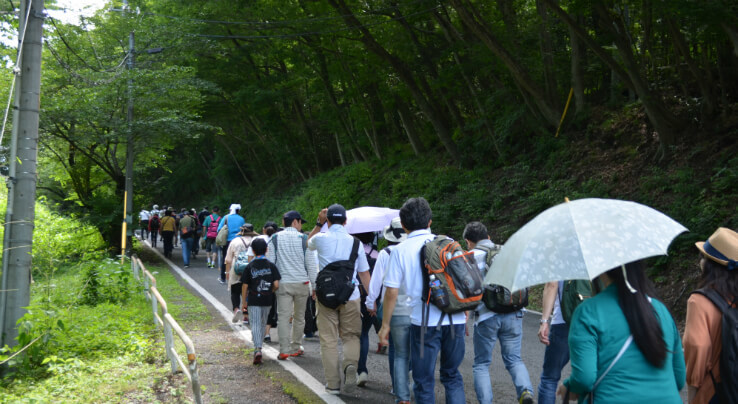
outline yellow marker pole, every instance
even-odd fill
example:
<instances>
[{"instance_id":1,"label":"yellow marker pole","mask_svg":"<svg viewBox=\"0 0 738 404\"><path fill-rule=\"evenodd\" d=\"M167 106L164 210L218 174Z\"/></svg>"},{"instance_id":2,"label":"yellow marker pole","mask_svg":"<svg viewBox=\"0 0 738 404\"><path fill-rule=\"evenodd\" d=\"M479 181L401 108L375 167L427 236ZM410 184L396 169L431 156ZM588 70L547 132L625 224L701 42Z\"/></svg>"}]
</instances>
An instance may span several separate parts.
<instances>
[{"instance_id":1,"label":"yellow marker pole","mask_svg":"<svg viewBox=\"0 0 738 404\"><path fill-rule=\"evenodd\" d=\"M565 107L564 111L561 118L559 125L556 132L555 137L558 137L560 130L568 110L573 94L573 87L571 87Z\"/></svg>"},{"instance_id":2,"label":"yellow marker pole","mask_svg":"<svg viewBox=\"0 0 738 404\"><path fill-rule=\"evenodd\" d=\"M125 256L127 235L127 223L126 219L127 205L127 190L124 193L124 207L123 212L122 235L122 242L121 265L123 265Z\"/></svg>"}]
</instances>

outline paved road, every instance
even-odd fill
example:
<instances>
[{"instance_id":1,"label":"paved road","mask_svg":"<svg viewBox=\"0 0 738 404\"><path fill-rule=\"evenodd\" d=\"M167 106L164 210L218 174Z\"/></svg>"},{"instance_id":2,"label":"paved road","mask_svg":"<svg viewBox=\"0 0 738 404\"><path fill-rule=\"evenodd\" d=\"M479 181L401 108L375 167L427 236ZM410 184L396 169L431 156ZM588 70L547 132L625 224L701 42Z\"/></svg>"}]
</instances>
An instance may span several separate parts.
<instances>
[{"instance_id":1,"label":"paved road","mask_svg":"<svg viewBox=\"0 0 738 404\"><path fill-rule=\"evenodd\" d=\"M389 377L387 356L375 353L377 345L377 335L371 330L370 337L370 352L368 358L369 380L365 388L357 388L353 394L340 396L346 403L390 403L393 399L390 394L391 384ZM537 389L543 360L544 348L537 338L539 315L528 312L524 318L523 345L522 358L529 371L533 388ZM231 307L229 291L217 279L220 270L207 268L205 254L201 252L197 258L191 261L191 266L183 270L227 307ZM497 344L494 352L492 365L490 370L495 403L516 403L516 393L510 377L503 364ZM302 367L322 383L325 383L319 351L318 337L304 340L305 356L298 358L290 359ZM477 402L474 390L472 369L473 359L473 344L471 335L466 337L466 354L460 369L463 376L467 402ZM436 370L436 402L444 402L444 392ZM176 247L173 253L172 261L182 269L181 247ZM278 349L278 335L275 328L271 333L274 347ZM564 377L568 376L569 371L568 366L564 371ZM470 320L469 326L470 334L473 326ZM162 252L162 245L160 241L158 250Z\"/></svg>"}]
</instances>

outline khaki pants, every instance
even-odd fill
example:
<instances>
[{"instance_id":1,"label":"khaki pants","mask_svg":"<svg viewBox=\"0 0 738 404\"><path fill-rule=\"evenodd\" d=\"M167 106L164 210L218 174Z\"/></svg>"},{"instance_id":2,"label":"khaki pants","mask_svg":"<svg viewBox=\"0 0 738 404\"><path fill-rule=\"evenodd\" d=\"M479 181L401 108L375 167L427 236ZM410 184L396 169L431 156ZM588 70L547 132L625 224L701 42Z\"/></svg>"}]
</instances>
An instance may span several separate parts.
<instances>
[{"instance_id":1,"label":"khaki pants","mask_svg":"<svg viewBox=\"0 0 738 404\"><path fill-rule=\"evenodd\" d=\"M341 385L341 373L348 365L353 365L355 371L359 359L360 345L359 337L361 332L360 299L347 302L336 309L330 309L317 302L317 320L321 350L321 357L324 369L327 389L339 389ZM343 344L343 364L339 369L339 358L337 346L339 336Z\"/></svg>"},{"instance_id":2,"label":"khaki pants","mask_svg":"<svg viewBox=\"0 0 738 404\"><path fill-rule=\"evenodd\" d=\"M290 354L299 350L301 346L305 322L304 317L306 304L306 300L309 294L309 284L295 283L288 283L284 284L280 282L279 287L276 292L277 302L278 324L278 332L280 348L280 353ZM290 333L290 317L293 317L292 323L291 338L289 337Z\"/></svg>"}]
</instances>

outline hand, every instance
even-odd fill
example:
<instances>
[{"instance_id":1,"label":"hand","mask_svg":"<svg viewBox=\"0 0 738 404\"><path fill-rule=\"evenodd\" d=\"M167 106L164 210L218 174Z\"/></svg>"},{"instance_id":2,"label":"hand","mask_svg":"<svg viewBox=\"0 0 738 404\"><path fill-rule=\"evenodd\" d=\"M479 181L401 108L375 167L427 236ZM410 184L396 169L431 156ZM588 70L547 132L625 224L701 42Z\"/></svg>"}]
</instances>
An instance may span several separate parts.
<instances>
[{"instance_id":1,"label":"hand","mask_svg":"<svg viewBox=\"0 0 738 404\"><path fill-rule=\"evenodd\" d=\"M315 301L317 297L316 294L315 290L313 290L312 293L312 299Z\"/></svg>"},{"instance_id":2,"label":"hand","mask_svg":"<svg viewBox=\"0 0 738 404\"><path fill-rule=\"evenodd\" d=\"M376 309L368 309L367 307L367 311L371 317L376 317Z\"/></svg>"},{"instance_id":3,"label":"hand","mask_svg":"<svg viewBox=\"0 0 738 404\"><path fill-rule=\"evenodd\" d=\"M242 312L247 313L248 311L247 312L248 307L247 304L244 304L242 308Z\"/></svg>"},{"instance_id":4,"label":"hand","mask_svg":"<svg viewBox=\"0 0 738 404\"><path fill-rule=\"evenodd\" d=\"M390 331L390 327L388 326L383 325L378 333L379 343L383 345L389 345L388 336Z\"/></svg>"},{"instance_id":5,"label":"hand","mask_svg":"<svg viewBox=\"0 0 738 404\"><path fill-rule=\"evenodd\" d=\"M562 384L564 383L560 383L557 389L556 394L557 396L561 397L562 400L565 399L565 394L566 396L567 388ZM569 400L572 401L577 401L578 399L578 394L577 394L573 392L569 391Z\"/></svg>"},{"instance_id":6,"label":"hand","mask_svg":"<svg viewBox=\"0 0 738 404\"><path fill-rule=\"evenodd\" d=\"M538 335L539 341L545 345L550 345L549 334L549 329L550 325L547 323L542 323L539 328Z\"/></svg>"},{"instance_id":7,"label":"hand","mask_svg":"<svg viewBox=\"0 0 738 404\"><path fill-rule=\"evenodd\" d=\"M323 208L319 213L317 221L324 224L327 220L327 208Z\"/></svg>"}]
</instances>

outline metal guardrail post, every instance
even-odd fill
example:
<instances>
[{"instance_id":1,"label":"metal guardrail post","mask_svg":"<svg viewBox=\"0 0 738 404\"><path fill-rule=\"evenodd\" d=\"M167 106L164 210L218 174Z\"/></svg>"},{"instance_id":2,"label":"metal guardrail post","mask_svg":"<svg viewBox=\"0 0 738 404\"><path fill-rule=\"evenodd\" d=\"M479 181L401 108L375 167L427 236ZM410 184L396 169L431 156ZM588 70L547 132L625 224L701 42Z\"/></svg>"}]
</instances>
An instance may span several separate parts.
<instances>
[{"instance_id":1,"label":"metal guardrail post","mask_svg":"<svg viewBox=\"0 0 738 404\"><path fill-rule=\"evenodd\" d=\"M202 403L201 392L197 368L196 355L194 345L189 337L171 315L167 313L165 316L165 322L170 323L172 327L176 332L186 347L187 357L189 363L187 369L177 356L177 360L182 367L183 372L186 374L192 383L193 393L196 403Z\"/></svg>"},{"instance_id":2,"label":"metal guardrail post","mask_svg":"<svg viewBox=\"0 0 738 404\"><path fill-rule=\"evenodd\" d=\"M139 270L138 265L139 259L138 261L137 257L133 257L131 260L131 264L134 277L135 280L140 280Z\"/></svg>"},{"instance_id":3,"label":"metal guardrail post","mask_svg":"<svg viewBox=\"0 0 738 404\"><path fill-rule=\"evenodd\" d=\"M170 323L167 319L172 317L168 314L168 309L165 301L156 287L152 287L151 291L155 298L154 301L158 301L162 311L162 316L158 317L158 311L155 315L155 322L159 323L160 320L162 327L163 326L165 337L165 348L167 356L171 363L172 373L176 373L178 367L176 350L174 348L174 341L172 331L172 327Z\"/></svg>"}]
</instances>

